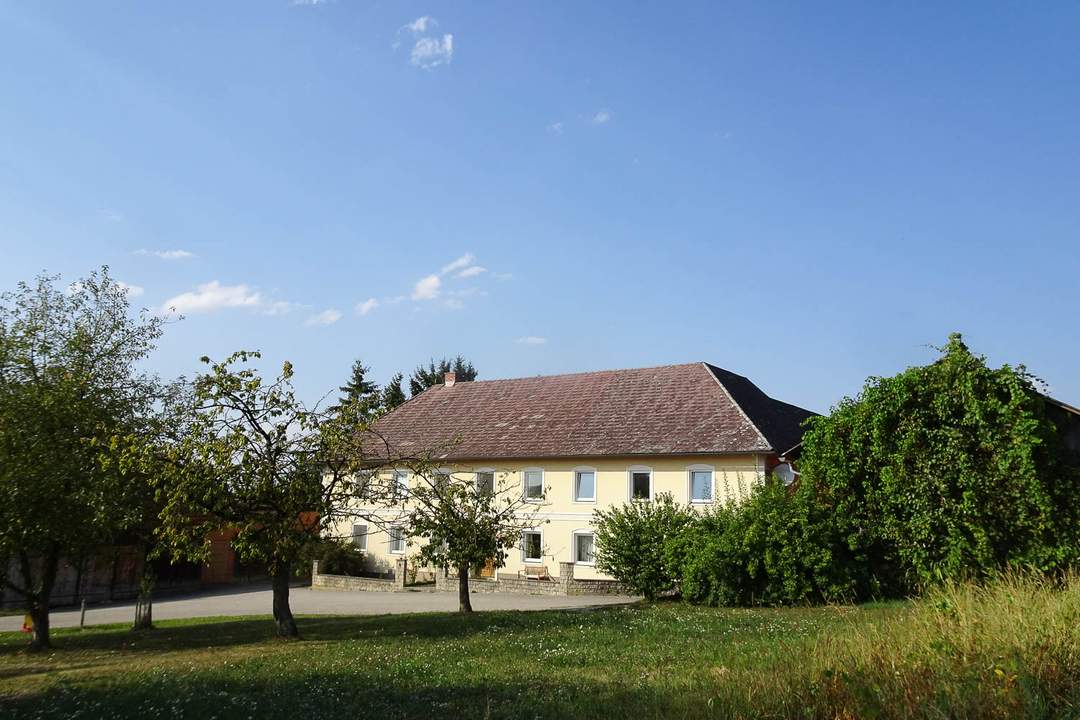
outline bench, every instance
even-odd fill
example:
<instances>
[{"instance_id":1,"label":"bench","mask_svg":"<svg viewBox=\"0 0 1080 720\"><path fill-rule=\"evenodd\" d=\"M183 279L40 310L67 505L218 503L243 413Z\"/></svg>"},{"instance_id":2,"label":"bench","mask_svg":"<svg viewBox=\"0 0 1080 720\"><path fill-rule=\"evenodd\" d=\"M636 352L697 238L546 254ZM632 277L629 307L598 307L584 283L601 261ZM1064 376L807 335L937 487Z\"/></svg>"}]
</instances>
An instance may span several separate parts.
<instances>
[{"instance_id":1,"label":"bench","mask_svg":"<svg viewBox=\"0 0 1080 720\"><path fill-rule=\"evenodd\" d=\"M522 570L518 570L518 577L521 578L523 574L526 579L545 580L551 579L546 566L527 566Z\"/></svg>"}]
</instances>

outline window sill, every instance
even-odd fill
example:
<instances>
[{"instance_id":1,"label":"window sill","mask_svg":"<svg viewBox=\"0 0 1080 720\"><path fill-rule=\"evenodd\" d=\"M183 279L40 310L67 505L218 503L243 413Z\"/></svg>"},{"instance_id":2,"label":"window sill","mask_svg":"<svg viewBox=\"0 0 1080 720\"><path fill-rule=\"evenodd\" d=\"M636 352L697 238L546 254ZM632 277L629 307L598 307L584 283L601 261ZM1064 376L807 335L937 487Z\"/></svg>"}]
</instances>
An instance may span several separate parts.
<instances>
[{"instance_id":1,"label":"window sill","mask_svg":"<svg viewBox=\"0 0 1080 720\"><path fill-rule=\"evenodd\" d=\"M572 502L575 504L588 504L592 505L596 504L595 498L593 499L574 499Z\"/></svg>"}]
</instances>

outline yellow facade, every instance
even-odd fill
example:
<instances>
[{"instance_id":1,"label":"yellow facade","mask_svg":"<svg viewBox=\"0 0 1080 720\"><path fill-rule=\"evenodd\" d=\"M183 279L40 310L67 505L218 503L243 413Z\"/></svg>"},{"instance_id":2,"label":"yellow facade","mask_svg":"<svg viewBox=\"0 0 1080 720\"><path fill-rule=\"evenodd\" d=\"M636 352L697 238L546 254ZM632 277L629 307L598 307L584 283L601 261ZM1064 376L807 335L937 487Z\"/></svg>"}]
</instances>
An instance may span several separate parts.
<instances>
[{"instance_id":1,"label":"yellow facade","mask_svg":"<svg viewBox=\"0 0 1080 720\"><path fill-rule=\"evenodd\" d=\"M738 455L606 457L456 462L439 469L452 473L455 479L472 481L479 470L495 473L495 487L507 492L525 493L526 477L535 483L540 474L545 495L531 514L541 535L539 553L533 536L531 555L540 557L526 558L525 548L511 548L501 573L516 573L528 567L546 567L549 573L558 575L560 562L576 561L574 576L583 579L607 577L575 555L575 534L591 534L593 510L630 503L633 472L637 474L638 493L644 489L646 475L651 496L669 493L679 502L702 508L714 503L737 501L745 497L753 486L764 481L766 456L759 454ZM364 543L373 570L391 570L397 557L414 555L419 548L414 544L394 548L387 533L370 526ZM698 471L698 488L710 475L712 480L712 501L691 501L691 474ZM584 473L583 485L588 487L589 472L594 481L594 500L575 499L578 473ZM352 523L344 523L337 533L341 538L353 536ZM396 511L380 510L381 517L392 518ZM410 485L418 480L409 477Z\"/></svg>"}]
</instances>

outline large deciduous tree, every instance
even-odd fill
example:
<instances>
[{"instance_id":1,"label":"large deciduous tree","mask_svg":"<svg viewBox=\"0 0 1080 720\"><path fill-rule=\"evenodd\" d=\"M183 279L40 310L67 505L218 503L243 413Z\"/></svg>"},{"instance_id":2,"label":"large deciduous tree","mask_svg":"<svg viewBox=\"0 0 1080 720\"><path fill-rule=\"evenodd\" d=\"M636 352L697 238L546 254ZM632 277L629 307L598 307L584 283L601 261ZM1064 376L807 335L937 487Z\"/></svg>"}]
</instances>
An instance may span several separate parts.
<instances>
[{"instance_id":1,"label":"large deciduous tree","mask_svg":"<svg viewBox=\"0 0 1080 720\"><path fill-rule=\"evenodd\" d=\"M289 585L293 570L307 547L338 521L351 493L356 467L350 463L359 455L349 450L366 422L357 402L349 403L329 414L307 409L295 396L291 384L294 369L286 361L279 376L267 383L247 362L260 358L259 353L241 351L218 363L202 358L211 368L194 380L189 422L184 435L169 450L171 472L162 477L163 534L170 547L194 560L207 558L210 532L234 532L233 547L242 560L264 562L273 582L273 614L278 633L286 637L299 634L289 603Z\"/></svg>"},{"instance_id":2,"label":"large deciduous tree","mask_svg":"<svg viewBox=\"0 0 1080 720\"><path fill-rule=\"evenodd\" d=\"M117 466L99 462L102 449L113 436L134 432L153 404L157 393L156 380L136 368L151 353L162 330L162 320L147 313L132 315L126 288L103 269L67 287L58 287L58 277L42 275L32 284L20 283L15 292L5 294L0 305L0 562L0 581L23 597L34 625L30 647L40 650L49 646L49 604L61 560L84 557L131 521L132 509L125 501L125 475ZM14 577L8 576L9 561L16 563Z\"/></svg>"},{"instance_id":3,"label":"large deciduous tree","mask_svg":"<svg viewBox=\"0 0 1080 720\"><path fill-rule=\"evenodd\" d=\"M818 500L830 508L829 516L853 553L869 559L882 587L916 587L945 578L980 575L1008 565L1023 565L1048 570L1067 566L1080 558L1080 474L1047 415L1046 402L1024 366L990 368L983 357L971 353L958 334L953 334L938 360L888 378L870 378L858 398L844 400L827 416L814 419L804 439L801 462L802 482L814 482Z\"/></svg>"}]
</instances>

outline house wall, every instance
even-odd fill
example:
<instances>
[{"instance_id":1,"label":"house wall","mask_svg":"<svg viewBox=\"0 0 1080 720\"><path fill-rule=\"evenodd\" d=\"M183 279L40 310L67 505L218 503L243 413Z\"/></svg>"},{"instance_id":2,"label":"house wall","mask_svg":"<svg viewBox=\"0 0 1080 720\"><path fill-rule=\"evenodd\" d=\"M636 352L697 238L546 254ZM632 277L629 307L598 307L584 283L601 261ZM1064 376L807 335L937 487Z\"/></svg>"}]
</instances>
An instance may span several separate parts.
<instances>
[{"instance_id":1,"label":"house wall","mask_svg":"<svg viewBox=\"0 0 1080 720\"><path fill-rule=\"evenodd\" d=\"M592 514L594 510L628 502L630 497L630 468L646 467L652 470L653 496L669 492L680 504L690 501L690 468L712 468L714 481L714 502L736 502L746 497L754 485L763 481L768 460L767 455L748 455L611 457L505 460L480 460L449 464L444 469L450 471L455 479L472 481L473 473L481 469L494 471L496 487L504 492L523 493L524 471L528 469L543 470L546 499L535 508L536 528L543 533L543 557L540 563L527 563L520 548L511 548L505 566L498 571L501 575L516 574L528 565L545 565L551 574L558 575L560 562L573 562L573 534L580 531L588 532L593 530ZM384 571L393 567L398 555L389 552L389 536L369 525L367 551L372 571ZM596 499L592 502L573 500L573 486L576 469L594 469L596 476ZM574 576L581 580L609 578L588 564L576 562ZM338 526L335 534L341 537L352 536L351 521ZM401 511L384 510L379 513L390 520ZM408 545L405 554L410 557L418 551L418 545ZM694 504L703 509L708 504Z\"/></svg>"}]
</instances>

